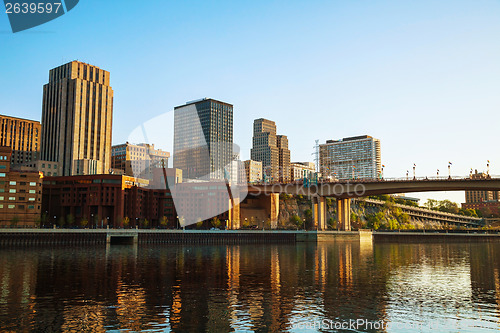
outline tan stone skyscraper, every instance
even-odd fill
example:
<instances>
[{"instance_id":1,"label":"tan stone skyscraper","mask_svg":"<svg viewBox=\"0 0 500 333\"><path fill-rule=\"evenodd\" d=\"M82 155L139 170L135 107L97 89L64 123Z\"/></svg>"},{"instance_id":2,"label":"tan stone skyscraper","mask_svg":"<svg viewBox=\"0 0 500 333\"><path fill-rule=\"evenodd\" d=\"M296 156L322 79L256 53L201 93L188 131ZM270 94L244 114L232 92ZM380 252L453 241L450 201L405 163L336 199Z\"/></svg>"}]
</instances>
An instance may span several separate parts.
<instances>
[{"instance_id":1,"label":"tan stone skyscraper","mask_svg":"<svg viewBox=\"0 0 500 333\"><path fill-rule=\"evenodd\" d=\"M253 139L251 153L251 159L255 161L262 161L263 173L267 181L281 182L285 182L289 181L290 167L290 152L288 148L288 140L286 136L282 135L276 135L276 125L274 121L269 120L262 118L254 120Z\"/></svg>"},{"instance_id":2,"label":"tan stone skyscraper","mask_svg":"<svg viewBox=\"0 0 500 333\"><path fill-rule=\"evenodd\" d=\"M58 162L58 174L64 176L70 175L99 174L107 173L111 167L111 144L113 100L113 91L109 84L110 73L95 66L77 61L73 61L50 70L48 83L44 85L42 115L42 144L41 156L42 160Z\"/></svg>"}]
</instances>

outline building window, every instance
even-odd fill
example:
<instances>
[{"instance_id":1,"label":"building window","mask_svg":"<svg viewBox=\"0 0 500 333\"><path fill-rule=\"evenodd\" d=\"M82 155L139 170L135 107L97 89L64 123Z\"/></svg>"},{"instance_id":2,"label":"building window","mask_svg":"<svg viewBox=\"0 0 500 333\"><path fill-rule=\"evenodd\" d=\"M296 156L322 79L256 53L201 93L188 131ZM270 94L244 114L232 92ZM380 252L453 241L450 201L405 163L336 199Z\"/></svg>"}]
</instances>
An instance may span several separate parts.
<instances>
[{"instance_id":1,"label":"building window","mask_svg":"<svg viewBox=\"0 0 500 333\"><path fill-rule=\"evenodd\" d=\"M14 201L15 199L15 197L9 197L10 202L11 201Z\"/></svg>"},{"instance_id":2,"label":"building window","mask_svg":"<svg viewBox=\"0 0 500 333\"><path fill-rule=\"evenodd\" d=\"M31 194L35 194L36 192L36 190L29 190L30 195Z\"/></svg>"},{"instance_id":3,"label":"building window","mask_svg":"<svg viewBox=\"0 0 500 333\"><path fill-rule=\"evenodd\" d=\"M30 182L30 186L36 186L36 182ZM15 183L15 182L14 182ZM14 185L15 185L15 184Z\"/></svg>"},{"instance_id":4,"label":"building window","mask_svg":"<svg viewBox=\"0 0 500 333\"><path fill-rule=\"evenodd\" d=\"M10 180L9 185L16 185L16 181L11 181Z\"/></svg>"},{"instance_id":5,"label":"building window","mask_svg":"<svg viewBox=\"0 0 500 333\"><path fill-rule=\"evenodd\" d=\"M15 205L8 205L8 209L12 209L15 208Z\"/></svg>"},{"instance_id":6,"label":"building window","mask_svg":"<svg viewBox=\"0 0 500 333\"><path fill-rule=\"evenodd\" d=\"M29 204L28 209L34 209L34 205L30 205Z\"/></svg>"},{"instance_id":7,"label":"building window","mask_svg":"<svg viewBox=\"0 0 500 333\"><path fill-rule=\"evenodd\" d=\"M4 173L0 173L0 177L6 177L6 174Z\"/></svg>"}]
</instances>

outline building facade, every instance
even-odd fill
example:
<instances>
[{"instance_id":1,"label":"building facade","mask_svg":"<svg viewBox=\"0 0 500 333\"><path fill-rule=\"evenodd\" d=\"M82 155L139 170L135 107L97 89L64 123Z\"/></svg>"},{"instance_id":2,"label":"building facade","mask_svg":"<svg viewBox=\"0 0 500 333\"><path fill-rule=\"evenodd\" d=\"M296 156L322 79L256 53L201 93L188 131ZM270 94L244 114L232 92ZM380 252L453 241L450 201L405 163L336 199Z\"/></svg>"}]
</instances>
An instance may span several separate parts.
<instances>
[{"instance_id":1,"label":"building facade","mask_svg":"<svg viewBox=\"0 0 500 333\"><path fill-rule=\"evenodd\" d=\"M303 179L304 177L309 178L312 176L310 175L315 173L315 167L314 163L310 162L292 162L290 168L290 177L291 181L295 181Z\"/></svg>"},{"instance_id":2,"label":"building facade","mask_svg":"<svg viewBox=\"0 0 500 333\"><path fill-rule=\"evenodd\" d=\"M485 217L491 217L491 215L498 216L500 215L500 191L482 191L476 190L474 191L465 191L465 200L466 202L462 204L462 208L467 209L476 209L481 211ZM470 175L470 179L486 179L490 176L486 173L479 173L476 169L475 172Z\"/></svg>"},{"instance_id":3,"label":"building facade","mask_svg":"<svg viewBox=\"0 0 500 333\"><path fill-rule=\"evenodd\" d=\"M39 160L41 132L41 125L39 121L30 120L2 115L0 115L0 146L7 146L12 148L12 153L11 162L14 166L32 162Z\"/></svg>"},{"instance_id":4,"label":"building facade","mask_svg":"<svg viewBox=\"0 0 500 333\"><path fill-rule=\"evenodd\" d=\"M147 144L143 143L135 145L128 142L124 144L116 145L112 147L112 168L122 170L124 175L152 180L153 178L153 171L155 168L168 167L168 158L170 157L170 153L159 149L155 149L154 144Z\"/></svg>"},{"instance_id":5,"label":"building facade","mask_svg":"<svg viewBox=\"0 0 500 333\"><path fill-rule=\"evenodd\" d=\"M348 179L376 179L381 177L381 159L380 140L367 135L362 136L351 137L340 140L328 140L326 143L319 146L320 150L320 171L323 177L345 180Z\"/></svg>"},{"instance_id":6,"label":"building facade","mask_svg":"<svg viewBox=\"0 0 500 333\"><path fill-rule=\"evenodd\" d=\"M278 157L279 157L278 162L279 178L279 182L286 183L290 181L290 151L288 148L288 140L287 136L283 135L277 135L277 139Z\"/></svg>"},{"instance_id":7,"label":"building facade","mask_svg":"<svg viewBox=\"0 0 500 333\"><path fill-rule=\"evenodd\" d=\"M285 182L289 180L290 168L290 152L288 148L288 140L286 136L282 135L277 135L276 126L275 122L262 118L254 120L252 145L251 154L251 160L262 162L263 173L263 177L266 181L277 182Z\"/></svg>"},{"instance_id":8,"label":"building facade","mask_svg":"<svg viewBox=\"0 0 500 333\"><path fill-rule=\"evenodd\" d=\"M111 166L111 145L113 102L113 91L110 85L110 73L95 66L77 61L73 61L50 70L49 75L49 81L43 88L41 152L41 160L54 162L58 162L58 169L57 174L63 176L108 173Z\"/></svg>"},{"instance_id":9,"label":"building facade","mask_svg":"<svg viewBox=\"0 0 500 333\"><path fill-rule=\"evenodd\" d=\"M47 219L42 222L46 225L79 226L92 228L121 227L133 227L137 226L158 227L164 216L171 227L175 225L175 210L170 192L165 189L148 189L149 181L122 175L83 175L81 176L45 177L43 184L44 189L43 198L43 212L46 212ZM147 226L143 223L147 220Z\"/></svg>"},{"instance_id":10,"label":"building facade","mask_svg":"<svg viewBox=\"0 0 500 333\"><path fill-rule=\"evenodd\" d=\"M12 151L11 147L0 146L0 225L5 226L14 226L33 227L37 226L41 218L42 180L43 176L41 172L19 171L11 169L11 161Z\"/></svg>"},{"instance_id":11,"label":"building facade","mask_svg":"<svg viewBox=\"0 0 500 333\"><path fill-rule=\"evenodd\" d=\"M183 169L183 177L189 179L220 180L224 179L225 169L230 167L233 156L233 105L212 99L205 98L200 100L190 102L174 108L174 145L173 168Z\"/></svg>"},{"instance_id":12,"label":"building facade","mask_svg":"<svg viewBox=\"0 0 500 333\"><path fill-rule=\"evenodd\" d=\"M262 180L262 161L246 160L244 163L246 177L246 181L249 183L254 183L263 181Z\"/></svg>"}]
</instances>

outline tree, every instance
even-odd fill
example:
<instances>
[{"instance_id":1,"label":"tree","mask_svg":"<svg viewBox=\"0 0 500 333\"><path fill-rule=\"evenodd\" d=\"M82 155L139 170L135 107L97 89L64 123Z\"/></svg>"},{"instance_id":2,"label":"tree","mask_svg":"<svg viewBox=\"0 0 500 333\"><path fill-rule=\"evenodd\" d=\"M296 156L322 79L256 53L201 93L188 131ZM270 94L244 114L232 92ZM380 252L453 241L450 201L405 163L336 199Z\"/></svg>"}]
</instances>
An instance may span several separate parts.
<instances>
[{"instance_id":1,"label":"tree","mask_svg":"<svg viewBox=\"0 0 500 333\"><path fill-rule=\"evenodd\" d=\"M20 220L18 216L15 216L11 218L11 222L10 226L12 227L16 227Z\"/></svg>"},{"instance_id":2,"label":"tree","mask_svg":"<svg viewBox=\"0 0 500 333\"><path fill-rule=\"evenodd\" d=\"M148 227L150 223L148 219L144 219L143 218L142 223L143 228L148 228Z\"/></svg>"},{"instance_id":3,"label":"tree","mask_svg":"<svg viewBox=\"0 0 500 333\"><path fill-rule=\"evenodd\" d=\"M64 226L66 222L64 216L61 216L58 221L57 223L59 227L62 227L60 228L64 227Z\"/></svg>"},{"instance_id":4,"label":"tree","mask_svg":"<svg viewBox=\"0 0 500 333\"><path fill-rule=\"evenodd\" d=\"M250 226L250 221L246 218L245 218L242 223L242 227L245 228L249 228Z\"/></svg>"},{"instance_id":5,"label":"tree","mask_svg":"<svg viewBox=\"0 0 500 333\"><path fill-rule=\"evenodd\" d=\"M332 229L337 229L337 222L334 218L330 217L327 223L329 225L327 226L331 228Z\"/></svg>"},{"instance_id":6,"label":"tree","mask_svg":"<svg viewBox=\"0 0 500 333\"><path fill-rule=\"evenodd\" d=\"M162 216L160 219L160 226L164 228L166 228L168 223L168 221L166 217L167 216Z\"/></svg>"},{"instance_id":7,"label":"tree","mask_svg":"<svg viewBox=\"0 0 500 333\"><path fill-rule=\"evenodd\" d=\"M126 228L129 226L130 222L129 216L128 218L127 216L123 218L122 221L123 227Z\"/></svg>"},{"instance_id":8,"label":"tree","mask_svg":"<svg viewBox=\"0 0 500 333\"><path fill-rule=\"evenodd\" d=\"M449 200L441 200L443 201L439 201L439 203L438 210L444 212L452 213L454 214L458 214L459 210L457 203L453 202L452 202Z\"/></svg>"},{"instance_id":9,"label":"tree","mask_svg":"<svg viewBox=\"0 0 500 333\"><path fill-rule=\"evenodd\" d=\"M74 216L72 214L68 214L66 219L67 223L68 226L70 227L74 224L75 220Z\"/></svg>"},{"instance_id":10,"label":"tree","mask_svg":"<svg viewBox=\"0 0 500 333\"><path fill-rule=\"evenodd\" d=\"M197 229L201 229L203 225L203 221L199 220L201 221L199 221L196 223L196 227Z\"/></svg>"},{"instance_id":11,"label":"tree","mask_svg":"<svg viewBox=\"0 0 500 333\"><path fill-rule=\"evenodd\" d=\"M221 221L216 217L214 217L211 221L211 223L214 228L217 228L221 225Z\"/></svg>"},{"instance_id":12,"label":"tree","mask_svg":"<svg viewBox=\"0 0 500 333\"><path fill-rule=\"evenodd\" d=\"M301 229L303 225L303 222L301 218L297 215L292 215L294 216L290 216L289 221L292 225L294 225L297 229Z\"/></svg>"},{"instance_id":13,"label":"tree","mask_svg":"<svg viewBox=\"0 0 500 333\"><path fill-rule=\"evenodd\" d=\"M82 218L80 222L80 224L84 229L87 226L89 222L87 218L85 216L83 217Z\"/></svg>"},{"instance_id":14,"label":"tree","mask_svg":"<svg viewBox=\"0 0 500 333\"><path fill-rule=\"evenodd\" d=\"M433 199L428 199L424 205L425 208L436 210L439 206L439 202L437 200Z\"/></svg>"},{"instance_id":15,"label":"tree","mask_svg":"<svg viewBox=\"0 0 500 333\"><path fill-rule=\"evenodd\" d=\"M306 225L306 228L310 228L312 225L312 210L310 209L306 209L304 212L305 221Z\"/></svg>"}]
</instances>

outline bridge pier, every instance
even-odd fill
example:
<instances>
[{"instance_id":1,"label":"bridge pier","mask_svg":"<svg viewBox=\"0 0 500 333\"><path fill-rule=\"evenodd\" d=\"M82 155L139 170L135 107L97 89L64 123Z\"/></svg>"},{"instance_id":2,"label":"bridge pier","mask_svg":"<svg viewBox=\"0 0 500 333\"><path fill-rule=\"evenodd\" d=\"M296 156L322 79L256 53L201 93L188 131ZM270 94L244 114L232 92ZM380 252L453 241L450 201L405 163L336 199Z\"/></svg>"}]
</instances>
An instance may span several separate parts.
<instances>
[{"instance_id":1,"label":"bridge pier","mask_svg":"<svg viewBox=\"0 0 500 333\"><path fill-rule=\"evenodd\" d=\"M350 231L351 229L350 212L350 205L351 201L350 197L345 199L337 199L337 225L340 230L345 231Z\"/></svg>"},{"instance_id":2,"label":"bridge pier","mask_svg":"<svg viewBox=\"0 0 500 333\"><path fill-rule=\"evenodd\" d=\"M325 230L327 229L326 222L326 202L325 197L319 196L313 196L312 199L313 224L313 229L320 230Z\"/></svg>"}]
</instances>

